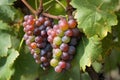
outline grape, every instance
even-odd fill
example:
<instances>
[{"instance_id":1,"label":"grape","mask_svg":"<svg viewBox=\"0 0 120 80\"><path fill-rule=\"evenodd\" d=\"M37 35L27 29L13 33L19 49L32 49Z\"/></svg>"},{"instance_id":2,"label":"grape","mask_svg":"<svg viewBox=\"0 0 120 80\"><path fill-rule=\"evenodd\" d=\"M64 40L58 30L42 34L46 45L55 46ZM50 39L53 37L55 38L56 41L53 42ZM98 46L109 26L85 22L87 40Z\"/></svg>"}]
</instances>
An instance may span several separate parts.
<instances>
[{"instance_id":1,"label":"grape","mask_svg":"<svg viewBox=\"0 0 120 80\"><path fill-rule=\"evenodd\" d=\"M71 18L68 22L69 26L69 28L75 28L77 24L76 20L72 19Z\"/></svg>"},{"instance_id":2,"label":"grape","mask_svg":"<svg viewBox=\"0 0 120 80\"><path fill-rule=\"evenodd\" d=\"M37 48L37 44L34 42L33 41L30 45L32 49L33 49Z\"/></svg>"},{"instance_id":3,"label":"grape","mask_svg":"<svg viewBox=\"0 0 120 80\"><path fill-rule=\"evenodd\" d=\"M66 36L73 36L73 33L71 29L68 29L65 33Z\"/></svg>"},{"instance_id":4,"label":"grape","mask_svg":"<svg viewBox=\"0 0 120 80\"><path fill-rule=\"evenodd\" d=\"M32 25L34 24L34 20L32 19L28 19L27 22L27 24Z\"/></svg>"},{"instance_id":5,"label":"grape","mask_svg":"<svg viewBox=\"0 0 120 80\"><path fill-rule=\"evenodd\" d=\"M53 58L52 60L51 58L50 65L54 67L58 65L58 60Z\"/></svg>"},{"instance_id":6,"label":"grape","mask_svg":"<svg viewBox=\"0 0 120 80\"><path fill-rule=\"evenodd\" d=\"M69 48L68 44L63 43L60 45L60 49L64 52L67 52Z\"/></svg>"},{"instance_id":7,"label":"grape","mask_svg":"<svg viewBox=\"0 0 120 80\"><path fill-rule=\"evenodd\" d=\"M45 50L41 50L40 54L41 53L40 55L42 56L46 55L47 52Z\"/></svg>"},{"instance_id":8,"label":"grape","mask_svg":"<svg viewBox=\"0 0 120 80\"><path fill-rule=\"evenodd\" d=\"M51 43L52 43L54 38L50 35L51 36L48 36L47 40Z\"/></svg>"},{"instance_id":9,"label":"grape","mask_svg":"<svg viewBox=\"0 0 120 80\"><path fill-rule=\"evenodd\" d=\"M31 43L30 39L28 39L24 42L26 42L26 45L30 45Z\"/></svg>"},{"instance_id":10,"label":"grape","mask_svg":"<svg viewBox=\"0 0 120 80\"><path fill-rule=\"evenodd\" d=\"M77 39L73 37L72 36L70 43L71 46L76 46L77 44Z\"/></svg>"},{"instance_id":11,"label":"grape","mask_svg":"<svg viewBox=\"0 0 120 80\"><path fill-rule=\"evenodd\" d=\"M34 59L39 59L40 58L38 54L34 53L33 56Z\"/></svg>"},{"instance_id":12,"label":"grape","mask_svg":"<svg viewBox=\"0 0 120 80\"><path fill-rule=\"evenodd\" d=\"M65 19L61 19L59 22L59 28L64 31L68 29L68 24L66 20Z\"/></svg>"},{"instance_id":13,"label":"grape","mask_svg":"<svg viewBox=\"0 0 120 80\"><path fill-rule=\"evenodd\" d=\"M27 26L27 22L23 22L23 27L26 27Z\"/></svg>"},{"instance_id":14,"label":"grape","mask_svg":"<svg viewBox=\"0 0 120 80\"><path fill-rule=\"evenodd\" d=\"M62 42L66 43L70 42L70 37L67 36L63 36L62 38Z\"/></svg>"},{"instance_id":15,"label":"grape","mask_svg":"<svg viewBox=\"0 0 120 80\"><path fill-rule=\"evenodd\" d=\"M51 33L53 30L54 29L49 29L47 32L48 35L51 35Z\"/></svg>"},{"instance_id":16,"label":"grape","mask_svg":"<svg viewBox=\"0 0 120 80\"><path fill-rule=\"evenodd\" d=\"M63 60L69 60L70 57L68 53L64 52L63 51L61 58Z\"/></svg>"},{"instance_id":17,"label":"grape","mask_svg":"<svg viewBox=\"0 0 120 80\"><path fill-rule=\"evenodd\" d=\"M42 30L41 33L42 38L43 37L47 37L47 33L46 30Z\"/></svg>"},{"instance_id":18,"label":"grape","mask_svg":"<svg viewBox=\"0 0 120 80\"><path fill-rule=\"evenodd\" d=\"M43 25L42 25L38 27L40 31L45 30L47 28Z\"/></svg>"},{"instance_id":19,"label":"grape","mask_svg":"<svg viewBox=\"0 0 120 80\"><path fill-rule=\"evenodd\" d=\"M38 20L37 19L35 23L37 26L41 26L41 22Z\"/></svg>"},{"instance_id":20,"label":"grape","mask_svg":"<svg viewBox=\"0 0 120 80\"><path fill-rule=\"evenodd\" d=\"M41 62L47 62L47 58L42 56L41 59L40 57Z\"/></svg>"},{"instance_id":21,"label":"grape","mask_svg":"<svg viewBox=\"0 0 120 80\"><path fill-rule=\"evenodd\" d=\"M69 46L69 48L68 53L73 55L73 53L74 55L76 50L74 46Z\"/></svg>"},{"instance_id":22,"label":"grape","mask_svg":"<svg viewBox=\"0 0 120 80\"><path fill-rule=\"evenodd\" d=\"M66 66L66 62L64 61L60 61L58 64L61 68L65 68Z\"/></svg>"},{"instance_id":23,"label":"grape","mask_svg":"<svg viewBox=\"0 0 120 80\"><path fill-rule=\"evenodd\" d=\"M24 38L23 36L24 40L26 40L30 37L26 34L24 34Z\"/></svg>"},{"instance_id":24,"label":"grape","mask_svg":"<svg viewBox=\"0 0 120 80\"><path fill-rule=\"evenodd\" d=\"M52 46L54 49L59 48L59 45L57 45L53 43Z\"/></svg>"},{"instance_id":25,"label":"grape","mask_svg":"<svg viewBox=\"0 0 120 80\"><path fill-rule=\"evenodd\" d=\"M30 36L34 33L32 31L30 31L26 32L26 34Z\"/></svg>"},{"instance_id":26,"label":"grape","mask_svg":"<svg viewBox=\"0 0 120 80\"><path fill-rule=\"evenodd\" d=\"M39 54L40 53L40 49L39 48L35 48L34 50L36 54Z\"/></svg>"},{"instance_id":27,"label":"grape","mask_svg":"<svg viewBox=\"0 0 120 80\"><path fill-rule=\"evenodd\" d=\"M35 36L39 36L41 32L39 29L40 28L35 28L34 30L34 34Z\"/></svg>"},{"instance_id":28,"label":"grape","mask_svg":"<svg viewBox=\"0 0 120 80\"><path fill-rule=\"evenodd\" d=\"M54 49L53 54L54 57L60 57L62 53L63 52L59 49Z\"/></svg>"},{"instance_id":29,"label":"grape","mask_svg":"<svg viewBox=\"0 0 120 80\"><path fill-rule=\"evenodd\" d=\"M72 28L73 34L73 36L76 37L80 36L80 32L78 28L74 28L73 30Z\"/></svg>"},{"instance_id":30,"label":"grape","mask_svg":"<svg viewBox=\"0 0 120 80\"><path fill-rule=\"evenodd\" d=\"M34 30L34 27L31 25L27 25L25 28L25 32L32 31Z\"/></svg>"},{"instance_id":31,"label":"grape","mask_svg":"<svg viewBox=\"0 0 120 80\"><path fill-rule=\"evenodd\" d=\"M30 18L28 19L34 19L34 16L32 15L27 16Z\"/></svg>"},{"instance_id":32,"label":"grape","mask_svg":"<svg viewBox=\"0 0 120 80\"><path fill-rule=\"evenodd\" d=\"M28 38L32 43L35 39L35 36L31 35L33 36L29 36Z\"/></svg>"},{"instance_id":33,"label":"grape","mask_svg":"<svg viewBox=\"0 0 120 80\"><path fill-rule=\"evenodd\" d=\"M29 19L29 15L25 15L27 16L24 16L24 20L27 21Z\"/></svg>"},{"instance_id":34,"label":"grape","mask_svg":"<svg viewBox=\"0 0 120 80\"><path fill-rule=\"evenodd\" d=\"M42 43L43 42L43 38L41 36L37 36L36 38L35 36L35 42L38 43Z\"/></svg>"},{"instance_id":35,"label":"grape","mask_svg":"<svg viewBox=\"0 0 120 80\"><path fill-rule=\"evenodd\" d=\"M56 45L60 45L62 43L62 39L59 37L55 37L53 41L54 44Z\"/></svg>"},{"instance_id":36,"label":"grape","mask_svg":"<svg viewBox=\"0 0 120 80\"><path fill-rule=\"evenodd\" d=\"M38 20L43 24L45 20L44 17L40 16Z\"/></svg>"},{"instance_id":37,"label":"grape","mask_svg":"<svg viewBox=\"0 0 120 80\"><path fill-rule=\"evenodd\" d=\"M64 31L60 30L62 29L57 29L56 31L56 35L62 37L64 35Z\"/></svg>"},{"instance_id":38,"label":"grape","mask_svg":"<svg viewBox=\"0 0 120 80\"><path fill-rule=\"evenodd\" d=\"M53 30L55 30L59 29L59 25L54 25L53 28Z\"/></svg>"},{"instance_id":39,"label":"grape","mask_svg":"<svg viewBox=\"0 0 120 80\"><path fill-rule=\"evenodd\" d=\"M62 69L60 66L56 66L55 69L56 72L59 73L63 70Z\"/></svg>"},{"instance_id":40,"label":"grape","mask_svg":"<svg viewBox=\"0 0 120 80\"><path fill-rule=\"evenodd\" d=\"M51 32L51 36L54 37L56 36L56 33L53 29Z\"/></svg>"},{"instance_id":41,"label":"grape","mask_svg":"<svg viewBox=\"0 0 120 80\"><path fill-rule=\"evenodd\" d=\"M48 20L47 19L44 23L45 26L51 26L51 22Z\"/></svg>"}]
</instances>

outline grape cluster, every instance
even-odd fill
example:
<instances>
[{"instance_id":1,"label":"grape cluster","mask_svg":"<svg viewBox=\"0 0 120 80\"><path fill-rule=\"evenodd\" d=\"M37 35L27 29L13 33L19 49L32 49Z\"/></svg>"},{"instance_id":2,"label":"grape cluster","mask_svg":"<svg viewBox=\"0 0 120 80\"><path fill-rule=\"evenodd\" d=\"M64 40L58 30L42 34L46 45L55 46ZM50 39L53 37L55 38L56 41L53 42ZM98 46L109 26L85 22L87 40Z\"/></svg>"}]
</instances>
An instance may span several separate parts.
<instances>
[{"instance_id":1,"label":"grape cluster","mask_svg":"<svg viewBox=\"0 0 120 80\"><path fill-rule=\"evenodd\" d=\"M59 20L58 24L56 24L52 27L54 28L49 29L47 32L48 36L48 40L52 46L53 50L52 49L53 56L51 57L53 57L50 62L50 64L53 68L54 66L55 71L58 72L58 73L68 69L72 66L71 65L70 63L73 58L74 55L76 51L76 46L80 38L80 32L78 28L76 27L77 25L77 23L75 19L71 18L68 21L64 18L63 18Z\"/></svg>"},{"instance_id":2,"label":"grape cluster","mask_svg":"<svg viewBox=\"0 0 120 80\"><path fill-rule=\"evenodd\" d=\"M26 15L24 18L23 27L24 25L24 30L25 34L24 35L24 39L26 43L26 44L29 48L31 52L31 53L33 56L36 62L36 63L41 64L41 67L45 69L49 67L47 66L50 66L50 60L52 57L52 45L51 47L50 42L49 44L47 40L48 34L47 36L47 31L52 28L53 24L53 20L47 17L43 16L41 16L37 19L36 19L31 15Z\"/></svg>"}]
</instances>

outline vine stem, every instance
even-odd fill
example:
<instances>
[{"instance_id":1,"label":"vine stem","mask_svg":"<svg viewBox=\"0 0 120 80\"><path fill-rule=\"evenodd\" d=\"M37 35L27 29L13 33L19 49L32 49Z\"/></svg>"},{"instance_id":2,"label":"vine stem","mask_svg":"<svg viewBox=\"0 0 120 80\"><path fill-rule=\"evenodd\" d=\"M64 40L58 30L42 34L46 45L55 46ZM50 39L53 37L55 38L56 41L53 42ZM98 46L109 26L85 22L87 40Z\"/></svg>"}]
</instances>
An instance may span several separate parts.
<instances>
[{"instance_id":1,"label":"vine stem","mask_svg":"<svg viewBox=\"0 0 120 80\"><path fill-rule=\"evenodd\" d=\"M95 70L94 70L92 66L88 67L86 67L86 71L87 71L92 80L100 80L98 75Z\"/></svg>"},{"instance_id":2,"label":"vine stem","mask_svg":"<svg viewBox=\"0 0 120 80\"><path fill-rule=\"evenodd\" d=\"M58 16L52 15L48 13L42 13L43 15L48 17L51 18L59 20L59 19L64 18L62 16Z\"/></svg>"},{"instance_id":3,"label":"vine stem","mask_svg":"<svg viewBox=\"0 0 120 80\"><path fill-rule=\"evenodd\" d=\"M23 37L22 39L19 46L18 51L20 52L24 39Z\"/></svg>"},{"instance_id":4,"label":"vine stem","mask_svg":"<svg viewBox=\"0 0 120 80\"><path fill-rule=\"evenodd\" d=\"M39 16L42 12L43 10L43 0L40 0L39 8L38 9L36 14Z\"/></svg>"},{"instance_id":5,"label":"vine stem","mask_svg":"<svg viewBox=\"0 0 120 80\"><path fill-rule=\"evenodd\" d=\"M26 0L21 0L28 8L33 14L36 14L36 10L35 10L28 4Z\"/></svg>"},{"instance_id":6,"label":"vine stem","mask_svg":"<svg viewBox=\"0 0 120 80\"><path fill-rule=\"evenodd\" d=\"M32 8L27 2L26 0L22 0L22 1L26 6L29 10L31 10L32 13L36 15L42 14L43 15L50 18L57 19L57 20L63 18L62 16L58 16L52 15L48 13L44 13L42 12L43 8L43 1L41 0L40 2L39 9L37 11Z\"/></svg>"},{"instance_id":7,"label":"vine stem","mask_svg":"<svg viewBox=\"0 0 120 80\"><path fill-rule=\"evenodd\" d=\"M71 0L66 0L67 4L66 11L68 15L68 16L72 16L72 13L74 9L70 4Z\"/></svg>"}]
</instances>

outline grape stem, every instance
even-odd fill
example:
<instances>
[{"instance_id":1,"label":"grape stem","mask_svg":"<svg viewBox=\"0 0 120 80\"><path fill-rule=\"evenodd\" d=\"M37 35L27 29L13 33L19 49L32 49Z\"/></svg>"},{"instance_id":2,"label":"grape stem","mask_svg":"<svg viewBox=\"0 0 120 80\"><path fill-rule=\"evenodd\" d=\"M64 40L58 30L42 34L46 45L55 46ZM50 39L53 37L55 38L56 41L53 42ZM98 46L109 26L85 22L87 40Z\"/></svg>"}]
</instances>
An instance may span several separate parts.
<instances>
[{"instance_id":1,"label":"grape stem","mask_svg":"<svg viewBox=\"0 0 120 80\"><path fill-rule=\"evenodd\" d=\"M21 0L28 8L33 14L36 14L36 10L31 7L27 2L26 0Z\"/></svg>"},{"instance_id":2,"label":"grape stem","mask_svg":"<svg viewBox=\"0 0 120 80\"><path fill-rule=\"evenodd\" d=\"M67 4L66 11L68 15L68 16L72 16L72 11L73 13L74 9L70 4L71 0L66 0Z\"/></svg>"},{"instance_id":3,"label":"grape stem","mask_svg":"<svg viewBox=\"0 0 120 80\"><path fill-rule=\"evenodd\" d=\"M41 14L47 17L59 20L59 19L64 18L62 16L58 16L52 15L51 14L42 12L43 10L43 1L41 0L40 3L39 9L37 11L32 8L27 2L26 0L22 0L22 1L31 12L36 15L40 15Z\"/></svg>"},{"instance_id":4,"label":"grape stem","mask_svg":"<svg viewBox=\"0 0 120 80\"><path fill-rule=\"evenodd\" d=\"M95 70L94 70L92 66L88 67L86 67L86 71L87 71L92 80L100 80L98 75Z\"/></svg>"},{"instance_id":5,"label":"grape stem","mask_svg":"<svg viewBox=\"0 0 120 80\"><path fill-rule=\"evenodd\" d=\"M40 0L39 8L38 9L36 14L39 16L42 12L43 10L43 0Z\"/></svg>"},{"instance_id":6,"label":"grape stem","mask_svg":"<svg viewBox=\"0 0 120 80\"><path fill-rule=\"evenodd\" d=\"M64 18L62 16L58 16L52 15L48 13L42 13L43 15L48 17L51 18L59 20L59 19Z\"/></svg>"}]
</instances>

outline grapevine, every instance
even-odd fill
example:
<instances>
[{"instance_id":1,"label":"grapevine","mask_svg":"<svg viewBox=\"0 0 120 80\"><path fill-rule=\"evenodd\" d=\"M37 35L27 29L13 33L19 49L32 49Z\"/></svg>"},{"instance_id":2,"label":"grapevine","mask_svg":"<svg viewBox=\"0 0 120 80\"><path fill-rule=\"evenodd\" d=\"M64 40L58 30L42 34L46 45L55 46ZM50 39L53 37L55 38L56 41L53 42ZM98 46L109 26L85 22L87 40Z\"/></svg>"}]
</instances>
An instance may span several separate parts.
<instances>
[{"instance_id":1,"label":"grapevine","mask_svg":"<svg viewBox=\"0 0 120 80\"><path fill-rule=\"evenodd\" d=\"M120 22L120 0L0 0L0 80L120 80Z\"/></svg>"}]
</instances>

